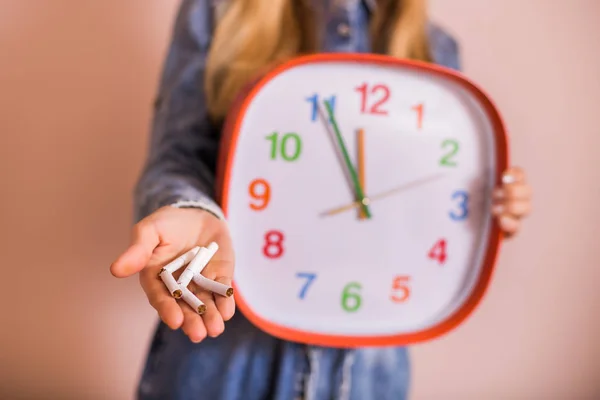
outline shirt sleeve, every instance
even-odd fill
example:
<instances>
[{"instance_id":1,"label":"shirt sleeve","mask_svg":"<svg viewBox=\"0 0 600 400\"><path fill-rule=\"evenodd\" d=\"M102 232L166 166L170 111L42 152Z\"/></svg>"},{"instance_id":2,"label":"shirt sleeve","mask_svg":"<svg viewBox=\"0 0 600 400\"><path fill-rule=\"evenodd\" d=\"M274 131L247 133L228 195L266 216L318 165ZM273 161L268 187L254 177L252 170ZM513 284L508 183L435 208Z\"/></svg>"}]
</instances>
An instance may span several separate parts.
<instances>
[{"instance_id":1,"label":"shirt sleeve","mask_svg":"<svg viewBox=\"0 0 600 400\"><path fill-rule=\"evenodd\" d=\"M151 134L147 158L135 188L134 195L135 219L139 220L163 206L168 205L203 208L223 220L223 213L214 199L214 187L216 160L218 151L219 131L209 120L203 81L205 66L212 30L212 11L208 0L183 0L177 15L160 81L151 128Z\"/></svg>"},{"instance_id":2,"label":"shirt sleeve","mask_svg":"<svg viewBox=\"0 0 600 400\"><path fill-rule=\"evenodd\" d=\"M428 29L428 33L434 62L445 67L460 71L462 68L460 57L460 50L457 40L440 27L433 24L429 24Z\"/></svg>"}]
</instances>

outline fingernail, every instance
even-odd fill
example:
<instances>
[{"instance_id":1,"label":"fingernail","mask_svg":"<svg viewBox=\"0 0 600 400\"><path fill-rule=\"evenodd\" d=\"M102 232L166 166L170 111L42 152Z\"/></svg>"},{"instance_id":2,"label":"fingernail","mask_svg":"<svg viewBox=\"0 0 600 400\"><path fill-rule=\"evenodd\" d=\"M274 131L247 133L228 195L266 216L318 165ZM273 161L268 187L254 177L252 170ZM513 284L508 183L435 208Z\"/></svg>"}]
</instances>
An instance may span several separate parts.
<instances>
[{"instance_id":1,"label":"fingernail","mask_svg":"<svg viewBox=\"0 0 600 400\"><path fill-rule=\"evenodd\" d=\"M500 199L504 197L504 190L501 188L495 188L493 192L493 198L498 199Z\"/></svg>"},{"instance_id":2,"label":"fingernail","mask_svg":"<svg viewBox=\"0 0 600 400\"><path fill-rule=\"evenodd\" d=\"M504 205L500 204L499 204L492 206L492 213L496 215L499 215L504 212L505 208Z\"/></svg>"},{"instance_id":3,"label":"fingernail","mask_svg":"<svg viewBox=\"0 0 600 400\"><path fill-rule=\"evenodd\" d=\"M515 177L510 174L504 174L502 177L502 183L505 184L510 184L515 182L516 181Z\"/></svg>"}]
</instances>

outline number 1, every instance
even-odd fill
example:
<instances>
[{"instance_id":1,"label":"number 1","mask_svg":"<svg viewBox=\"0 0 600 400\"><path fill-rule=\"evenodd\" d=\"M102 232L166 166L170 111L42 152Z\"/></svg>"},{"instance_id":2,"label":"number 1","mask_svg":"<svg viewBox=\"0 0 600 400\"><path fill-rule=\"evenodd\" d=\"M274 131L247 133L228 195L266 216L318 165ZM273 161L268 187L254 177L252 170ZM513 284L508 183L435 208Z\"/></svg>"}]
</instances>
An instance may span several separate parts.
<instances>
[{"instance_id":1,"label":"number 1","mask_svg":"<svg viewBox=\"0 0 600 400\"><path fill-rule=\"evenodd\" d=\"M421 103L412 107L412 110L416 111L417 115L417 129L420 130L422 129L423 115L424 106L423 103Z\"/></svg>"}]
</instances>

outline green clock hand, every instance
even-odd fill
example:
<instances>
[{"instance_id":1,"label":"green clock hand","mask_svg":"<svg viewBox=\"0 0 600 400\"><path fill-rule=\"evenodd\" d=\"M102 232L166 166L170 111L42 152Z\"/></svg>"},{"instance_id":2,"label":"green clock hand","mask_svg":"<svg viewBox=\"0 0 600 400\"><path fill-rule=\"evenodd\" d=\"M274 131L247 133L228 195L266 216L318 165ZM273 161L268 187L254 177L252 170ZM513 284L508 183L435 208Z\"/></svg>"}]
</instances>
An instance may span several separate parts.
<instances>
[{"instance_id":1,"label":"green clock hand","mask_svg":"<svg viewBox=\"0 0 600 400\"><path fill-rule=\"evenodd\" d=\"M372 217L368 206L368 201L365 196L361 186L355 169L350 159L347 149L335 118L333 114L333 110L331 105L326 99L324 103L333 126L338 143L343 155L344 161L349 172L355 188L355 192L357 197L357 201L361 202L361 207L367 219Z\"/></svg>"}]
</instances>

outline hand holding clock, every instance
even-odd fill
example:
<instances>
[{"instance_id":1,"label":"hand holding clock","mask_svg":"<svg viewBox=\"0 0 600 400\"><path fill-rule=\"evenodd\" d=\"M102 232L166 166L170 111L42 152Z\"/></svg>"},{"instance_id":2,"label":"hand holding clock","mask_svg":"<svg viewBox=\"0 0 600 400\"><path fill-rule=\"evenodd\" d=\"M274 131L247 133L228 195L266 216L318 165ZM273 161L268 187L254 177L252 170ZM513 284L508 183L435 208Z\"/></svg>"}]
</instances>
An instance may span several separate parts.
<instances>
[{"instance_id":1,"label":"hand holding clock","mask_svg":"<svg viewBox=\"0 0 600 400\"><path fill-rule=\"evenodd\" d=\"M514 236L519 230L521 225L520 220L531 212L531 201L532 189L526 181L525 171L518 167L513 167L508 169L504 172L502 185L494 191L493 200L494 204L492 212L498 220L500 227L505 234L507 238Z\"/></svg>"}]
</instances>

